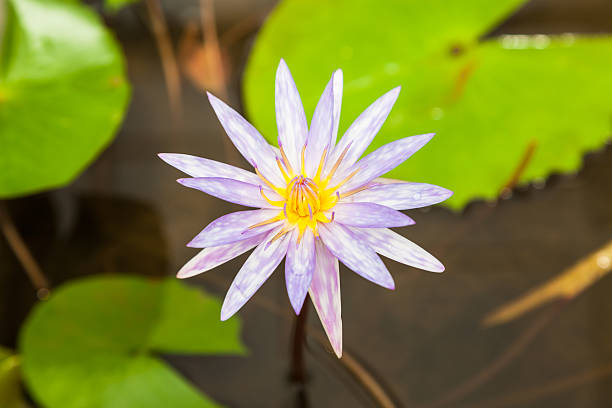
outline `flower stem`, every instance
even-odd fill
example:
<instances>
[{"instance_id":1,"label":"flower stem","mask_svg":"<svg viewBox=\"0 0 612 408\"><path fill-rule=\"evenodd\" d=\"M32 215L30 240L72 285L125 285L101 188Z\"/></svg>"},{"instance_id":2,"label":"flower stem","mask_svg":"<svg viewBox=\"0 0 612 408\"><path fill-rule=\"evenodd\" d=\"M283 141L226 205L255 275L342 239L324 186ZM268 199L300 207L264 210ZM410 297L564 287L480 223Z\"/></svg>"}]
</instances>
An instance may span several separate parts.
<instances>
[{"instance_id":1,"label":"flower stem","mask_svg":"<svg viewBox=\"0 0 612 408\"><path fill-rule=\"evenodd\" d=\"M151 24L151 30L155 40L162 64L171 111L174 119L178 120L182 112L181 101L181 90L180 75L178 66L164 13L161 5L160 0L144 0Z\"/></svg>"},{"instance_id":2,"label":"flower stem","mask_svg":"<svg viewBox=\"0 0 612 408\"><path fill-rule=\"evenodd\" d=\"M306 331L309 306L309 297L307 296L301 310L300 314L296 316L293 336L291 348L291 356L290 379L293 382L299 384L304 384L306 381L306 374L304 358L304 352L306 340Z\"/></svg>"},{"instance_id":3,"label":"flower stem","mask_svg":"<svg viewBox=\"0 0 612 408\"><path fill-rule=\"evenodd\" d=\"M560 299L538 318L533 321L501 354L475 374L465 380L447 393L442 395L433 402L420 406L420 408L437 408L445 406L455 406L457 402L464 399L473 392L489 381L517 358L554 319L560 312L567 303L567 299Z\"/></svg>"},{"instance_id":4,"label":"flower stem","mask_svg":"<svg viewBox=\"0 0 612 408\"><path fill-rule=\"evenodd\" d=\"M14 253L32 284L36 290L37 295L39 299L44 299L48 297L50 285L48 280L44 274L28 248L16 227L4 202L0 202L0 229L5 237L11 249Z\"/></svg>"}]
</instances>

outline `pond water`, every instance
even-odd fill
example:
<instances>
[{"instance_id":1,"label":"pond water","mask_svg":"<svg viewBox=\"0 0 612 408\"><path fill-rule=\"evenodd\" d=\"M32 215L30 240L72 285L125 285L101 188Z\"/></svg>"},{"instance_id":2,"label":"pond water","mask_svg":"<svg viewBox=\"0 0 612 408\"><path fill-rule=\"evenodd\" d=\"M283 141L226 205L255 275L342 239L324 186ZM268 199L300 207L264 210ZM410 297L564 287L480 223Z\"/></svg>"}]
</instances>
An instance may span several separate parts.
<instances>
[{"instance_id":1,"label":"pond water","mask_svg":"<svg viewBox=\"0 0 612 408\"><path fill-rule=\"evenodd\" d=\"M612 145L587 155L582 169L575 175L553 175L542 185L516 188L511 197L496 203L473 202L460 214L441 207L408 212L418 223L399 231L436 255L447 266L444 274L425 273L390 261L386 262L397 283L393 293L375 286L341 267L345 351L369 372L398 406L520 407L612 407L612 278L606 277L570 302L548 304L504 325L485 329L480 322L489 312L555 276L612 238ZM9 209L28 244L54 286L74 277L102 273L118 273L171 276L197 251L184 245L214 218L241 208L183 187L173 180L182 176L157 158L158 151L188 153L246 166L233 155L228 158L222 131L204 95L184 80L182 121L171 119L158 55L146 29L126 10L110 20L125 49L133 91L131 107L118 138L78 180L66 189L8 202ZM273 407L298 406L377 406L337 359L311 337L307 342L307 382L303 388L288 382L290 338L293 324L292 311L285 291L284 274L277 271L241 312L244 341L250 352L246 357L166 357L180 373L219 402L228 406ZM492 34L612 31L612 6L608 1L534 1ZM15 345L18 328L37 298L4 241L0 240L0 344ZM188 281L222 298L246 255ZM240 106L240 78L252 35L232 49L233 74L229 98L230 106ZM323 333L315 313L310 313L308 331L318 335ZM263 13L270 4L258 2L252 13ZM181 14L173 21L180 26Z\"/></svg>"}]
</instances>

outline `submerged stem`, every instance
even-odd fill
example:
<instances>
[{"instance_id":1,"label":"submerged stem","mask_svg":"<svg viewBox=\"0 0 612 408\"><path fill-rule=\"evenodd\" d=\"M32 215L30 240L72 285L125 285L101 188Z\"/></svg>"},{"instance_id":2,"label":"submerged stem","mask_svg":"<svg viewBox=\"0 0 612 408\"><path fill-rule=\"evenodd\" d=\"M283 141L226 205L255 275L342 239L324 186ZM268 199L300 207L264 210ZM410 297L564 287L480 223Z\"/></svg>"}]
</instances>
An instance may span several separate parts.
<instances>
[{"instance_id":1,"label":"submerged stem","mask_svg":"<svg viewBox=\"0 0 612 408\"><path fill-rule=\"evenodd\" d=\"M181 101L181 86L178 65L170 37L168 27L162 7L159 0L146 0L145 3L151 24L151 30L154 36L157 48L159 52L166 84L170 106L174 119L177 120L180 116L182 112Z\"/></svg>"},{"instance_id":2,"label":"submerged stem","mask_svg":"<svg viewBox=\"0 0 612 408\"><path fill-rule=\"evenodd\" d=\"M299 384L304 384L306 381L306 372L304 358L304 349L305 347L307 319L309 307L309 296L307 295L299 315L297 315L295 320L293 337L291 347L291 356L290 379L293 382Z\"/></svg>"},{"instance_id":3,"label":"submerged stem","mask_svg":"<svg viewBox=\"0 0 612 408\"><path fill-rule=\"evenodd\" d=\"M39 299L45 299L49 294L50 284L43 272L31 253L16 227L5 204L0 201L0 228L8 243L11 249L17 258L35 289Z\"/></svg>"},{"instance_id":4,"label":"submerged stem","mask_svg":"<svg viewBox=\"0 0 612 408\"><path fill-rule=\"evenodd\" d=\"M420 407L421 408L436 408L446 406L455 406L457 402L465 398L490 380L517 358L554 319L559 313L568 300L562 299L552 306L538 318L533 321L508 347L491 362L476 373L459 384L448 392L437 399Z\"/></svg>"},{"instance_id":5,"label":"submerged stem","mask_svg":"<svg viewBox=\"0 0 612 408\"><path fill-rule=\"evenodd\" d=\"M376 375L364 366L345 348L341 359L337 359L334 355L332 360L340 364L351 376L362 389L376 402L377 406L385 408L392 408L398 406L394 402L391 392L384 387L383 384L376 380ZM287 320L291 318L290 314L273 302L269 301L262 297L254 297L251 302L264 310ZM330 350L329 343L325 335L315 330L310 326L305 323L307 319L303 318L304 330L304 338L308 337L315 341L322 349L327 350L330 355L334 354ZM206 281L219 289L225 289L230 284L226 279L218 277L212 274L206 275ZM309 302L307 298L301 313Z\"/></svg>"}]
</instances>

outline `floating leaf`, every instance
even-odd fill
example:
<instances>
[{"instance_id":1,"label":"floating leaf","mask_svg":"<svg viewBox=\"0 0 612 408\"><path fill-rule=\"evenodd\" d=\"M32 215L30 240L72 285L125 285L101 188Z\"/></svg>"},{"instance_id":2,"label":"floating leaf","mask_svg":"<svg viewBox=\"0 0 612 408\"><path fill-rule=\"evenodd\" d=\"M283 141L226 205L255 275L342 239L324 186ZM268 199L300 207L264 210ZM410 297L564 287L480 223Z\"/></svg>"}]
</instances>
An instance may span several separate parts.
<instances>
[{"instance_id":1,"label":"floating leaf","mask_svg":"<svg viewBox=\"0 0 612 408\"><path fill-rule=\"evenodd\" d=\"M140 0L105 0L105 8L112 12L116 12L122 8L128 5L138 2Z\"/></svg>"},{"instance_id":2,"label":"floating leaf","mask_svg":"<svg viewBox=\"0 0 612 408\"><path fill-rule=\"evenodd\" d=\"M409 135L437 132L437 137L408 161L390 173L389 177L442 185L456 192L446 203L458 209L474 198L494 198L510 179L531 146L537 146L518 181L523 182L548 176L552 171L575 171L580 164L583 152L600 147L611 135L612 93L612 39L608 37L543 36L509 36L479 40L525 1L521 0L431 0L392 0L381 3L364 0L313 1L309 0L283 0L271 15L259 35L248 63L244 84L245 103L249 116L270 141L276 140L273 76L280 57L285 58L291 69L308 113L312 113L320 94L334 69L343 68L345 81L341 121L341 130L346 128L370 102L394 86L402 85L402 91L394 109L370 149Z\"/></svg>"},{"instance_id":3,"label":"floating leaf","mask_svg":"<svg viewBox=\"0 0 612 408\"><path fill-rule=\"evenodd\" d=\"M20 364L19 357L8 350L0 347L0 407L7 408L24 408L27 406L22 397L20 382Z\"/></svg>"},{"instance_id":4,"label":"floating leaf","mask_svg":"<svg viewBox=\"0 0 612 408\"><path fill-rule=\"evenodd\" d=\"M238 337L239 329L237 320L224 323L219 320L220 303L213 298L174 279L158 282L136 277L115 276L89 278L71 282L54 292L49 300L38 305L27 320L20 339L25 381L36 400L44 406L52 408L170 407L210 407L216 405L180 377L174 370L158 357L156 353L238 354L245 352Z\"/></svg>"},{"instance_id":5,"label":"floating leaf","mask_svg":"<svg viewBox=\"0 0 612 408\"><path fill-rule=\"evenodd\" d=\"M115 40L93 12L79 3L59 0L7 0L6 25L0 63L0 175L0 198L13 197L63 185L70 181L110 142L125 112L129 91L124 72L123 57Z\"/></svg>"}]
</instances>

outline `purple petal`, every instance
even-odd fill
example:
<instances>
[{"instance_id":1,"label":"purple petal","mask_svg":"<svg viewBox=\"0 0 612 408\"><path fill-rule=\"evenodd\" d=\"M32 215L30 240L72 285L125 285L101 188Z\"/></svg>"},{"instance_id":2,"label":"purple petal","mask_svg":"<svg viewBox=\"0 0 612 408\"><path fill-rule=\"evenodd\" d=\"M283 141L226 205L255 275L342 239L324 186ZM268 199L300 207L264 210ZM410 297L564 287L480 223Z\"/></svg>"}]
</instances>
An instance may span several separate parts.
<instances>
[{"instance_id":1,"label":"purple petal","mask_svg":"<svg viewBox=\"0 0 612 408\"><path fill-rule=\"evenodd\" d=\"M308 126L302 103L296 86L287 65L283 59L281 59L276 74L275 98L276 116L279 142L283 147L294 170L299 172L300 166L300 156L301 150L306 141L308 133Z\"/></svg>"},{"instance_id":2,"label":"purple petal","mask_svg":"<svg viewBox=\"0 0 612 408\"><path fill-rule=\"evenodd\" d=\"M334 185L352 171L359 169L356 175L351 178L346 184L342 186L341 191L349 191L362 186L366 184L396 167L425 145L435 134L425 134L405 138L386 144L368 155L355 164L352 168L346 170L344 174L337 173L332 179L330 185Z\"/></svg>"},{"instance_id":3,"label":"purple petal","mask_svg":"<svg viewBox=\"0 0 612 408\"><path fill-rule=\"evenodd\" d=\"M229 137L238 150L253 167L257 167L260 172L270 181L275 184L280 185L284 183L283 179L276 164L274 152L258 131L245 119L233 109L210 93L207 93L210 102L218 118Z\"/></svg>"},{"instance_id":4,"label":"purple petal","mask_svg":"<svg viewBox=\"0 0 612 408\"><path fill-rule=\"evenodd\" d=\"M349 228L337 223L333 222L332 223L320 224L319 229L320 236L330 252L349 268L363 277L379 285L389 289L394 289L395 286L392 277L382 261L373 249L359 239Z\"/></svg>"},{"instance_id":5,"label":"purple petal","mask_svg":"<svg viewBox=\"0 0 612 408\"><path fill-rule=\"evenodd\" d=\"M221 312L221 320L225 321L237 312L253 295L259 288L269 277L280 263L286 254L290 239L287 234L271 243L271 241L278 231L278 228L269 233L265 240L261 243L249 257L236 276L231 285L225 297Z\"/></svg>"},{"instance_id":6,"label":"purple petal","mask_svg":"<svg viewBox=\"0 0 612 408\"><path fill-rule=\"evenodd\" d=\"M435 272L444 272L444 266L434 257L422 248L395 232L385 228L379 229L370 229L350 228L359 239L364 241L377 252L384 256L404 264L428 271Z\"/></svg>"},{"instance_id":7,"label":"purple petal","mask_svg":"<svg viewBox=\"0 0 612 408\"><path fill-rule=\"evenodd\" d=\"M335 214L335 220L339 223L352 226L369 228L384 227L398 227L412 225L415 223L410 217L398 211L379 204L363 202L356 202L352 203L339 203L332 209Z\"/></svg>"},{"instance_id":8,"label":"purple petal","mask_svg":"<svg viewBox=\"0 0 612 408\"><path fill-rule=\"evenodd\" d=\"M260 187L239 181L223 178L211 177L205 178L188 178L176 180L182 185L199 190L226 201L250 207L267 208L277 208L263 199L260 193ZM280 196L270 191L265 194L272 200L281 200Z\"/></svg>"},{"instance_id":9,"label":"purple petal","mask_svg":"<svg viewBox=\"0 0 612 408\"><path fill-rule=\"evenodd\" d=\"M181 279L188 278L210 270L246 252L262 242L268 234L264 233L241 241L219 246L206 248L202 250L178 271L177 277Z\"/></svg>"},{"instance_id":10,"label":"purple petal","mask_svg":"<svg viewBox=\"0 0 612 408\"><path fill-rule=\"evenodd\" d=\"M252 184L258 185L263 182L256 174L240 168L216 161L204 158L184 154L160 153L158 156L167 163L187 174L193 177L219 177L232 179Z\"/></svg>"},{"instance_id":11,"label":"purple petal","mask_svg":"<svg viewBox=\"0 0 612 408\"><path fill-rule=\"evenodd\" d=\"M375 185L367 189L347 197L342 201L351 202L368 202L380 204L398 210L404 210L424 207L439 203L447 199L452 196L453 192L444 188L430 184L407 182L402 182L398 183L394 183Z\"/></svg>"},{"instance_id":12,"label":"purple petal","mask_svg":"<svg viewBox=\"0 0 612 408\"><path fill-rule=\"evenodd\" d=\"M343 74L341 69L338 69L333 75L333 94L334 98L333 111L333 126L330 144L329 143L330 149L334 147L336 143L339 125L342 101L343 85Z\"/></svg>"},{"instance_id":13,"label":"purple petal","mask_svg":"<svg viewBox=\"0 0 612 408\"><path fill-rule=\"evenodd\" d=\"M352 124L341 139L327 162L326 169L328 172L344 150L345 148L349 147L342 164L339 170L350 168L360 157L370 144L382 126L396 101L400 91L400 87L396 87L379 98L364 111Z\"/></svg>"},{"instance_id":14,"label":"purple petal","mask_svg":"<svg viewBox=\"0 0 612 408\"><path fill-rule=\"evenodd\" d=\"M280 221L264 225L250 229L251 226L271 219L279 214L279 210L266 209L261 210L241 211L228 214L214 220L201 231L192 241L187 244L188 247L199 248L210 247L227 244L249 238L267 231L278 226Z\"/></svg>"},{"instance_id":15,"label":"purple petal","mask_svg":"<svg viewBox=\"0 0 612 408\"><path fill-rule=\"evenodd\" d=\"M337 70L332 76L323 93L316 107L313 115L309 132L305 154L306 174L313 177L318 167L325 149L335 146L331 142L335 137L333 135L334 127L337 134L337 129L339 117L339 112L335 108L335 99L338 92L335 88L340 81L341 88L342 74L341 70ZM336 77L340 77L339 81Z\"/></svg>"},{"instance_id":16,"label":"purple petal","mask_svg":"<svg viewBox=\"0 0 612 408\"><path fill-rule=\"evenodd\" d=\"M287 290L291 304L297 314L299 314L302 307L311 282L315 266L315 257L314 236L312 230L308 228L305 231L299 244L296 242L299 234L297 227L293 232L287 253L285 264L285 274Z\"/></svg>"},{"instance_id":17,"label":"purple petal","mask_svg":"<svg viewBox=\"0 0 612 408\"><path fill-rule=\"evenodd\" d=\"M337 356L340 358L342 354L342 333L341 304L338 260L333 256L322 242L317 240L315 245L316 253L316 264L314 273L309 292L324 329Z\"/></svg>"}]
</instances>

